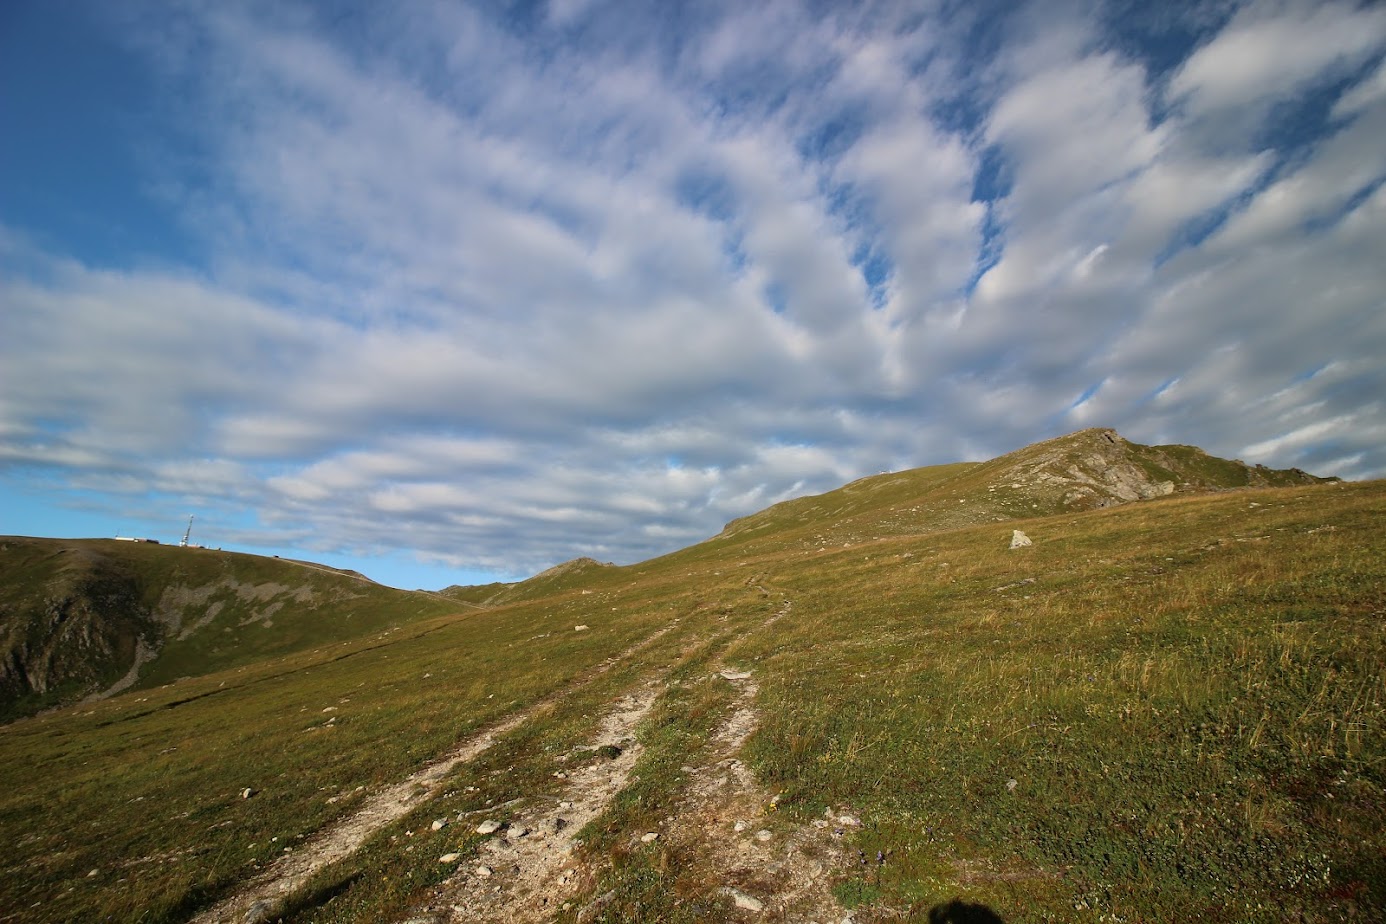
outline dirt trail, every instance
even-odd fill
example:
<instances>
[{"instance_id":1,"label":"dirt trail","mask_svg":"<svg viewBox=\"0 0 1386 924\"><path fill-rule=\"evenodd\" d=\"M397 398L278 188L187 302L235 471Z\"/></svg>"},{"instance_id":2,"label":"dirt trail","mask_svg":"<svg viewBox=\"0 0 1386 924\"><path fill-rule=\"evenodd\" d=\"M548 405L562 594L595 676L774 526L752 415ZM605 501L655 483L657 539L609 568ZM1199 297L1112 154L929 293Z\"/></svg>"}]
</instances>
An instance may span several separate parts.
<instances>
[{"instance_id":1,"label":"dirt trail","mask_svg":"<svg viewBox=\"0 0 1386 924\"><path fill-rule=\"evenodd\" d=\"M598 818L626 784L644 749L632 734L656 700L660 680L650 680L619 699L603 719L594 741L577 750L576 755L607 753L568 774L562 791L511 819L484 844L476 857L465 860L428 900L405 913L407 924L461 924L465 921L504 921L508 924L538 924L571 909L570 901L592 883L595 872L575 854L575 837L589 821ZM714 736L714 753L719 765L732 768L736 803L757 803L766 801L749 770L733 757L757 725L753 704L756 689L748 673L725 669L720 676L741 688L736 708ZM716 850L705 808L728 797L728 792L713 792L703 783L694 783L688 799L694 820L684 818L672 828L675 837L705 841L708 864L726 864L725 851ZM778 863L795 888L779 890L782 906L805 905L799 898L823 880L821 867L808 865L804 849L797 849L787 862ZM821 885L806 903L812 907L837 907ZM790 613L791 605L787 599L757 630L764 630ZM577 916L581 921L600 906L600 898ZM729 868L739 870L743 860L737 859ZM499 824L500 815L488 819Z\"/></svg>"},{"instance_id":2,"label":"dirt trail","mask_svg":"<svg viewBox=\"0 0 1386 924\"><path fill-rule=\"evenodd\" d=\"M626 785L643 748L633 735L636 727L654 705L661 681L651 679L642 687L621 697L603 718L596 738L573 755L590 761L567 774L561 793L509 820L481 848L477 857L463 862L423 906L415 908L406 919L411 924L542 921L557 913L566 899L576 893L583 878L583 866L574 855L576 833L600 814Z\"/></svg>"},{"instance_id":3,"label":"dirt trail","mask_svg":"<svg viewBox=\"0 0 1386 924\"><path fill-rule=\"evenodd\" d=\"M776 798L761 786L738 755L759 722L753 703L758 690L751 673L726 668L718 675L739 690L734 711L713 735L710 758L703 765L689 768L692 778L668 839L691 864L680 873L692 881L722 884L717 887L748 920L760 917L789 922L842 922L851 920L828 890L833 871L844 867L847 855L839 840L860 823L846 808L833 810L807 827L789 824L775 818ZM788 612L788 604L775 618Z\"/></svg>"},{"instance_id":4,"label":"dirt trail","mask_svg":"<svg viewBox=\"0 0 1386 924\"><path fill-rule=\"evenodd\" d=\"M616 655L611 656L561 692L550 695L526 709L463 740L450 751L420 768L407 778L368 797L362 808L318 833L298 851L285 855L226 899L193 918L189 924L228 924L272 920L284 901L322 869L351 855L374 833L438 794L450 772L492 747L498 737L508 733L573 691L588 683L662 638L679 623L677 619Z\"/></svg>"}]
</instances>

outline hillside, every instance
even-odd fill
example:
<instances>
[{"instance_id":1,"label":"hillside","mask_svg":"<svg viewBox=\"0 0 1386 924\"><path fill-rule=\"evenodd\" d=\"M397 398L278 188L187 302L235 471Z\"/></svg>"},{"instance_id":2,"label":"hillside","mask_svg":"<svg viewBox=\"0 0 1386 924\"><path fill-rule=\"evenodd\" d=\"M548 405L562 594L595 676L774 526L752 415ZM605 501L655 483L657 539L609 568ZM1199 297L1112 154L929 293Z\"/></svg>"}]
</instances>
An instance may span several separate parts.
<instances>
[{"instance_id":1,"label":"hillside","mask_svg":"<svg viewBox=\"0 0 1386 924\"><path fill-rule=\"evenodd\" d=\"M313 564L224 552L108 540L58 540L0 536L0 720L62 703L165 683L375 631L393 623L449 611L446 601L375 585L362 577Z\"/></svg>"},{"instance_id":2,"label":"hillside","mask_svg":"<svg viewBox=\"0 0 1386 924\"><path fill-rule=\"evenodd\" d=\"M775 543L793 542L803 549L831 547L895 536L915 535L1013 519L1103 508L1176 494L1185 495L1241 488L1315 484L1334 481L1296 470L1276 470L1220 459L1188 446L1145 446L1127 441L1112 429L1092 428L1035 444L986 462L941 465L867 477L825 494L794 499L731 522L713 542L731 544L773 536Z\"/></svg>"},{"instance_id":3,"label":"hillside","mask_svg":"<svg viewBox=\"0 0 1386 924\"><path fill-rule=\"evenodd\" d=\"M485 609L425 616L335 644L310 647L0 727L0 833L12 847L0 866L0 905L34 921L534 922L879 921L1103 921L1323 922L1386 917L1386 522L1386 483L1342 484L1220 461L1183 447L1140 447L1087 431L991 460L875 477L748 516L707 542L631 567L573 563L527 581L476 592ZM1010 550L1011 530L1024 529L1034 545Z\"/></svg>"},{"instance_id":4,"label":"hillside","mask_svg":"<svg viewBox=\"0 0 1386 924\"><path fill-rule=\"evenodd\" d=\"M471 586L452 586L440 592L449 598L479 606L497 606L561 594L566 591L590 589L592 583L600 580L601 570L616 568L610 563L603 563L587 557L581 557L551 567L524 581Z\"/></svg>"}]
</instances>

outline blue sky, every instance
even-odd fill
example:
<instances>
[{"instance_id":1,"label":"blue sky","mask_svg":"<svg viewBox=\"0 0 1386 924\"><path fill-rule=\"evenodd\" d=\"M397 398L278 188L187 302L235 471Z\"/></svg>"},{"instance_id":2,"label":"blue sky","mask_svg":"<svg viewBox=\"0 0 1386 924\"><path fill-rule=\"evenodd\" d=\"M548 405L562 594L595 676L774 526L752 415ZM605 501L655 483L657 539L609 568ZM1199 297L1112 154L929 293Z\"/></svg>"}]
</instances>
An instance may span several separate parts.
<instances>
[{"instance_id":1,"label":"blue sky","mask_svg":"<svg viewBox=\"0 0 1386 924\"><path fill-rule=\"evenodd\" d=\"M194 541L247 551L314 558L408 588L519 578L580 554L626 564L714 535L727 520L873 472L996 455L1060 432L1105 424L1140 442L1191 442L1226 457L1359 479L1386 475L1386 8L1349 2L723 3L160 3L15 0L0 6L0 534L150 536L174 542L195 513Z\"/></svg>"}]
</instances>

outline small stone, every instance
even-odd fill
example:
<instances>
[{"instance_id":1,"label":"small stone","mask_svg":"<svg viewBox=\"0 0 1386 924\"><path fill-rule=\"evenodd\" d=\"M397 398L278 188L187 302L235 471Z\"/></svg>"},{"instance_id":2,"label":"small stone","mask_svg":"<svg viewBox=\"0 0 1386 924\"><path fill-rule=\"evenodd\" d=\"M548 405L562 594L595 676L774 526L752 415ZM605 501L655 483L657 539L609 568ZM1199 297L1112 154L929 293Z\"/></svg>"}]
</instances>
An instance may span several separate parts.
<instances>
[{"instance_id":1,"label":"small stone","mask_svg":"<svg viewBox=\"0 0 1386 924\"><path fill-rule=\"evenodd\" d=\"M574 631L579 632L588 631L590 627L584 624L574 625Z\"/></svg>"},{"instance_id":2,"label":"small stone","mask_svg":"<svg viewBox=\"0 0 1386 924\"><path fill-rule=\"evenodd\" d=\"M249 907L242 919L243 924L267 924L273 919L273 904L267 900L258 900Z\"/></svg>"},{"instance_id":3,"label":"small stone","mask_svg":"<svg viewBox=\"0 0 1386 924\"><path fill-rule=\"evenodd\" d=\"M568 825L567 820L561 817L554 817L550 823L551 830L555 833L559 832Z\"/></svg>"},{"instance_id":4,"label":"small stone","mask_svg":"<svg viewBox=\"0 0 1386 924\"><path fill-rule=\"evenodd\" d=\"M659 834L656 832L649 832L641 836L641 843L651 843L659 838Z\"/></svg>"},{"instance_id":5,"label":"small stone","mask_svg":"<svg viewBox=\"0 0 1386 924\"><path fill-rule=\"evenodd\" d=\"M773 838L772 832L767 829L761 829L755 834L756 840L763 842L767 842Z\"/></svg>"},{"instance_id":6,"label":"small stone","mask_svg":"<svg viewBox=\"0 0 1386 924\"><path fill-rule=\"evenodd\" d=\"M757 899L737 889L730 889L729 893L733 900L736 907L745 910L755 913L760 913L763 909L763 903Z\"/></svg>"},{"instance_id":7,"label":"small stone","mask_svg":"<svg viewBox=\"0 0 1386 924\"><path fill-rule=\"evenodd\" d=\"M493 871L489 866L483 865L478 865L475 870L476 875L481 878L488 878L493 875Z\"/></svg>"},{"instance_id":8,"label":"small stone","mask_svg":"<svg viewBox=\"0 0 1386 924\"><path fill-rule=\"evenodd\" d=\"M855 827L861 827L862 824L860 820L848 814L840 814L837 819L838 823L844 826Z\"/></svg>"},{"instance_id":9,"label":"small stone","mask_svg":"<svg viewBox=\"0 0 1386 924\"><path fill-rule=\"evenodd\" d=\"M430 826L432 831L439 831L449 823L444 819L439 818L433 821Z\"/></svg>"},{"instance_id":10,"label":"small stone","mask_svg":"<svg viewBox=\"0 0 1386 924\"><path fill-rule=\"evenodd\" d=\"M1022 530L1013 530L1013 534L1010 546L1011 550L1019 548L1028 547L1033 544L1031 540Z\"/></svg>"},{"instance_id":11,"label":"small stone","mask_svg":"<svg viewBox=\"0 0 1386 924\"><path fill-rule=\"evenodd\" d=\"M87 873L87 878L91 878L99 875L99 868L94 868Z\"/></svg>"},{"instance_id":12,"label":"small stone","mask_svg":"<svg viewBox=\"0 0 1386 924\"><path fill-rule=\"evenodd\" d=\"M257 793L253 788L247 787L240 792L240 797L243 799L249 799Z\"/></svg>"},{"instance_id":13,"label":"small stone","mask_svg":"<svg viewBox=\"0 0 1386 924\"><path fill-rule=\"evenodd\" d=\"M448 853L440 856L438 862L445 864L449 864L457 862L460 858L460 853Z\"/></svg>"},{"instance_id":14,"label":"small stone","mask_svg":"<svg viewBox=\"0 0 1386 924\"><path fill-rule=\"evenodd\" d=\"M565 800L559 802L559 809L571 809L573 806L573 802Z\"/></svg>"},{"instance_id":15,"label":"small stone","mask_svg":"<svg viewBox=\"0 0 1386 924\"><path fill-rule=\"evenodd\" d=\"M477 834L488 835L494 833L501 828L501 822L493 820L485 820L475 829Z\"/></svg>"},{"instance_id":16,"label":"small stone","mask_svg":"<svg viewBox=\"0 0 1386 924\"><path fill-rule=\"evenodd\" d=\"M734 825L734 831L738 833L744 832L748 826L744 820L737 820Z\"/></svg>"},{"instance_id":17,"label":"small stone","mask_svg":"<svg viewBox=\"0 0 1386 924\"><path fill-rule=\"evenodd\" d=\"M1009 791L1014 791L1018 785L1018 781L1014 779L1010 779L1006 784L1006 789Z\"/></svg>"},{"instance_id":18,"label":"small stone","mask_svg":"<svg viewBox=\"0 0 1386 924\"><path fill-rule=\"evenodd\" d=\"M517 840L526 836L530 833L530 829L526 826L517 824L511 826L507 832L507 838L513 840Z\"/></svg>"}]
</instances>

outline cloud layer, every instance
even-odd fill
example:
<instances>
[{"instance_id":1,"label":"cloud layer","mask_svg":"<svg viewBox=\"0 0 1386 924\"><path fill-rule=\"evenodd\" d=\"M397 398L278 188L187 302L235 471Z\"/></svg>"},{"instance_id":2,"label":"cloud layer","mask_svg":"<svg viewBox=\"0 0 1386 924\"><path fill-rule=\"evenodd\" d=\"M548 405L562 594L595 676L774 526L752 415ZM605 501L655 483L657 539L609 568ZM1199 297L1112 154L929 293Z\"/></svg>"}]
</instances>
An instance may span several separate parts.
<instances>
[{"instance_id":1,"label":"cloud layer","mask_svg":"<svg viewBox=\"0 0 1386 924\"><path fill-rule=\"evenodd\" d=\"M423 2L337 12L286 6L90 11L150 72L163 136L110 139L141 151L137 185L174 215L183 253L82 254L33 221L0 228L0 462L13 480L44 479L117 507L138 496L254 516L237 536L246 544L374 553L403 548L446 566L521 575L580 554L632 562L712 535L728 518L879 470L989 456L1083 425L1114 425L1134 440L1194 442L1218 454L1356 478L1386 475L1386 9L1343 2L1195 4L1145 16L1122 4L825 7L554 2L522 13Z\"/></svg>"}]
</instances>

